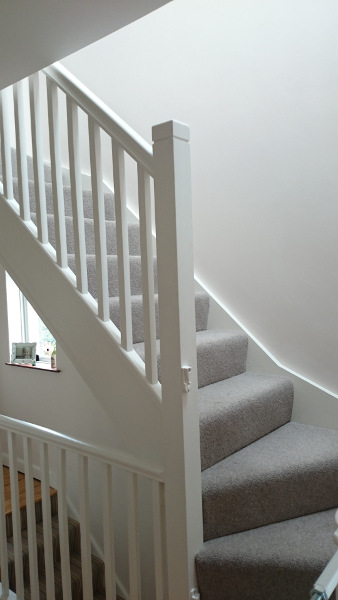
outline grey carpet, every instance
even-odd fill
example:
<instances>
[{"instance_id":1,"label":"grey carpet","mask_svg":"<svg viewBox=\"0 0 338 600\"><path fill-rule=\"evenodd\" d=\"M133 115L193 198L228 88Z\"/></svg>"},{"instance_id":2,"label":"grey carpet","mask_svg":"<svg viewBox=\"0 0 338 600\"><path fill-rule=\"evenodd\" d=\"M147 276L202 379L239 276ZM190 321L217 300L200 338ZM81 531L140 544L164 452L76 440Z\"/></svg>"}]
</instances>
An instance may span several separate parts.
<instances>
[{"instance_id":1,"label":"grey carpet","mask_svg":"<svg viewBox=\"0 0 338 600\"><path fill-rule=\"evenodd\" d=\"M246 357L247 339L243 334L236 332L227 332L216 330L196 331L197 358L198 374L198 387L210 386L209 385L218 381L222 378L228 378L243 372L245 368ZM135 349L140 356L144 361L144 342L133 345ZM160 361L160 344L158 340L157 344L159 381L161 372Z\"/></svg>"},{"instance_id":2,"label":"grey carpet","mask_svg":"<svg viewBox=\"0 0 338 600\"><path fill-rule=\"evenodd\" d=\"M245 373L202 388L199 392L200 422L201 452L202 471L288 422L291 417L293 402L293 386L288 378Z\"/></svg>"},{"instance_id":3,"label":"grey carpet","mask_svg":"<svg viewBox=\"0 0 338 600\"><path fill-rule=\"evenodd\" d=\"M309 515L224 537L206 542L196 558L199 589L203 600L308 600L314 583L336 550L333 540L335 510L330 510Z\"/></svg>"},{"instance_id":4,"label":"grey carpet","mask_svg":"<svg viewBox=\"0 0 338 600\"><path fill-rule=\"evenodd\" d=\"M129 251L130 255L140 255L140 250L139 227L135 224L128 224L128 233ZM106 220L106 226L107 254L117 254L116 222ZM95 246L94 223L93 219L85 218L84 221L84 225L86 245L86 250L87 254L95 254ZM67 246L67 252L73 255L75 251L74 242L73 218L70 216L66 216L65 219ZM48 233L49 241L55 249L55 236L54 217L52 214L48 214L47 218L48 226ZM31 212L31 218L36 225L36 213Z\"/></svg>"},{"instance_id":5,"label":"grey carpet","mask_svg":"<svg viewBox=\"0 0 338 600\"><path fill-rule=\"evenodd\" d=\"M132 319L133 339L134 343L142 343L144 339L143 318L143 300L142 295L133 295L131 299L132 307ZM195 292L195 313L196 331L201 331L205 329L206 330L209 310L209 298L204 292ZM110 297L110 318L118 328L120 328L119 297ZM155 308L156 330L156 337L159 338L159 326L158 295L155 293Z\"/></svg>"},{"instance_id":6,"label":"grey carpet","mask_svg":"<svg viewBox=\"0 0 338 600\"><path fill-rule=\"evenodd\" d=\"M209 539L327 509L337 507L338 493L338 432L291 422L278 429L216 464L203 472L203 496L204 530L205 539Z\"/></svg>"}]
</instances>

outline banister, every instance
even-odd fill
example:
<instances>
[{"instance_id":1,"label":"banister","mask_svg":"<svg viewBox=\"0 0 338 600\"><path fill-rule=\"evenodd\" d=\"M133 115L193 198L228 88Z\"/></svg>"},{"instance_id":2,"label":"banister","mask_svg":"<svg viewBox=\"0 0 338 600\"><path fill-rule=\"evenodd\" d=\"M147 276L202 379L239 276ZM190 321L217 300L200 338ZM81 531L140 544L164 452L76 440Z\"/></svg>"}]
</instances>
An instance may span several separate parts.
<instances>
[{"instance_id":1,"label":"banister","mask_svg":"<svg viewBox=\"0 0 338 600\"><path fill-rule=\"evenodd\" d=\"M116 139L123 148L136 160L142 164L149 174L153 175L153 162L152 147L103 102L64 67L59 63L56 63L43 69L43 73L59 87L62 91L71 96L76 103L89 115L93 117L99 124L104 131Z\"/></svg>"},{"instance_id":2,"label":"banister","mask_svg":"<svg viewBox=\"0 0 338 600\"><path fill-rule=\"evenodd\" d=\"M163 482L164 478L163 471L155 466L137 457L130 453L116 449L114 450L100 446L96 446L87 443L54 431L50 429L12 418L0 415L0 429L5 429L15 433L29 437L37 441L47 443L56 446L62 449L75 451L92 459L113 464L126 470L135 473L148 477L159 482Z\"/></svg>"},{"instance_id":3,"label":"banister","mask_svg":"<svg viewBox=\"0 0 338 600\"><path fill-rule=\"evenodd\" d=\"M338 586L338 549L327 565L322 573L317 580L311 592L311 600L327 600Z\"/></svg>"}]
</instances>

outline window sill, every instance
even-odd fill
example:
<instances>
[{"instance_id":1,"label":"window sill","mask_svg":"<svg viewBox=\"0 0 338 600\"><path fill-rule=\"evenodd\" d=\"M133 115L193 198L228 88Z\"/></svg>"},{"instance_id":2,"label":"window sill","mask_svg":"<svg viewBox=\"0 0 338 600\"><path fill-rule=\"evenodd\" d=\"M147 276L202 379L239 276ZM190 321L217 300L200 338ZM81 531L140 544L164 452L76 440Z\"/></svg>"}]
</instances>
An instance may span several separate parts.
<instances>
[{"instance_id":1,"label":"window sill","mask_svg":"<svg viewBox=\"0 0 338 600\"><path fill-rule=\"evenodd\" d=\"M50 367L50 364L46 363L39 363L35 365L28 364L12 363L6 362L5 364L8 366L23 368L27 368L32 370L36 370L53 373L59 373L60 369Z\"/></svg>"}]
</instances>

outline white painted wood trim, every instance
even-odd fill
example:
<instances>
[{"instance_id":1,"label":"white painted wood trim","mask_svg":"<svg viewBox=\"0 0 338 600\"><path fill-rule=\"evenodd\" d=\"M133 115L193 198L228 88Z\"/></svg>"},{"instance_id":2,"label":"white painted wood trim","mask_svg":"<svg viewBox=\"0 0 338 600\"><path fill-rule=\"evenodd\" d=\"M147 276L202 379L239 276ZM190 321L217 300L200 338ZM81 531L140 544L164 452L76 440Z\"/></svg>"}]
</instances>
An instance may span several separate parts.
<instances>
[{"instance_id":1,"label":"white painted wood trim","mask_svg":"<svg viewBox=\"0 0 338 600\"><path fill-rule=\"evenodd\" d=\"M165 518L165 497L163 484L158 482L152 481L152 488L153 513L154 531L154 549L155 571L156 600L164 600L167 595L168 584L167 580L166 559L165 561L166 553Z\"/></svg>"},{"instance_id":2,"label":"white painted wood trim","mask_svg":"<svg viewBox=\"0 0 338 600\"><path fill-rule=\"evenodd\" d=\"M60 546L61 569L62 575L62 582L63 598L71 598L71 584L70 561L68 522L67 499L67 486L66 463L66 450L62 449L59 449L58 464L59 462L58 475L58 484L57 488L58 492L58 520L59 524Z\"/></svg>"},{"instance_id":3,"label":"white painted wood trim","mask_svg":"<svg viewBox=\"0 0 338 600\"><path fill-rule=\"evenodd\" d=\"M81 542L81 559L82 573L83 595L83 600L93 600L92 564L91 557L90 521L89 514L89 493L88 470L88 459L80 454L78 460L79 484L79 502L80 512Z\"/></svg>"},{"instance_id":4,"label":"white painted wood trim","mask_svg":"<svg viewBox=\"0 0 338 600\"><path fill-rule=\"evenodd\" d=\"M0 478L0 564L1 572L2 588L0 588L1 594L1 600L4 599L5 600L8 598L9 588L8 565L7 531L6 530L5 503L4 485L3 474L3 469L1 469ZM0 436L0 457L1 465L3 465L2 441Z\"/></svg>"},{"instance_id":5,"label":"white painted wood trim","mask_svg":"<svg viewBox=\"0 0 338 600\"><path fill-rule=\"evenodd\" d=\"M24 458L25 479L26 497L27 527L28 533L29 564L30 586L32 598L39 599L39 586L38 563L37 549L36 528L35 502L34 499L33 465L32 454L32 439L25 437L23 438Z\"/></svg>"},{"instance_id":6,"label":"white painted wood trim","mask_svg":"<svg viewBox=\"0 0 338 600\"><path fill-rule=\"evenodd\" d=\"M210 296L210 307L208 323L208 328L240 330L245 332L249 339L247 365L247 371L286 376L292 381L295 391L295 395L293 407L292 420L307 424L331 429L334 428L338 429L336 415L338 395L310 380L280 362L251 332L215 295L195 274L196 288L205 291Z\"/></svg>"},{"instance_id":7,"label":"white painted wood trim","mask_svg":"<svg viewBox=\"0 0 338 600\"><path fill-rule=\"evenodd\" d=\"M86 258L86 250L84 220L81 173L78 115L78 107L70 97L67 97L67 115L68 135L69 165L71 189L73 220L74 244L76 267L77 289L84 294L88 292L88 282Z\"/></svg>"},{"instance_id":8,"label":"white painted wood trim","mask_svg":"<svg viewBox=\"0 0 338 600\"><path fill-rule=\"evenodd\" d=\"M15 122L16 144L18 183L18 188L20 212L21 217L25 221L30 221L29 191L28 188L27 154L26 137L26 121L25 114L24 91L24 82L20 81L13 85L14 107Z\"/></svg>"},{"instance_id":9,"label":"white painted wood trim","mask_svg":"<svg viewBox=\"0 0 338 600\"><path fill-rule=\"evenodd\" d=\"M6 198L13 199L13 182L12 173L11 154L10 131L10 100L9 98L12 88L7 88L0 91L0 122L1 148L2 164L3 186L3 193Z\"/></svg>"},{"instance_id":10,"label":"white painted wood trim","mask_svg":"<svg viewBox=\"0 0 338 600\"><path fill-rule=\"evenodd\" d=\"M108 462L113 465L120 467L130 472L134 472L159 481L163 481L163 471L153 466L148 462L137 457L133 454L118 450L114 450L100 446L95 446L67 436L46 428L1 415L0 416L0 428L21 435L25 435L39 441L71 451L86 455L89 458L103 462Z\"/></svg>"},{"instance_id":11,"label":"white painted wood trim","mask_svg":"<svg viewBox=\"0 0 338 600\"><path fill-rule=\"evenodd\" d=\"M29 88L30 104L31 124L32 146L32 152L34 176L34 180L37 222L38 238L42 244L48 243L48 237L47 216L46 201L43 152L41 120L40 86L39 79L39 74L37 73L29 77Z\"/></svg>"},{"instance_id":12,"label":"white painted wood trim","mask_svg":"<svg viewBox=\"0 0 338 600\"><path fill-rule=\"evenodd\" d=\"M18 477L11 477L10 485L11 491L12 517L14 549L15 572L16 592L19 599L20 600L24 598L24 583L23 574L22 551L21 525L18 483ZM8 436L9 467L11 472L15 474L18 474L17 459L16 434L9 431Z\"/></svg>"},{"instance_id":13,"label":"white painted wood trim","mask_svg":"<svg viewBox=\"0 0 338 600\"><path fill-rule=\"evenodd\" d=\"M124 150L112 139L113 172L116 227L117 254L118 268L119 294L120 329L121 333L121 345L128 352L132 350L133 346L132 326L131 303L130 272L129 253L128 230L126 200L125 175Z\"/></svg>"},{"instance_id":14,"label":"white painted wood trim","mask_svg":"<svg viewBox=\"0 0 338 600\"><path fill-rule=\"evenodd\" d=\"M55 82L66 94L71 96L74 100L88 115L93 117L100 126L108 135L116 140L134 159L142 164L147 171L151 174L153 169L153 159L151 146L148 144L127 124L64 67L60 63L56 63L42 70L46 77Z\"/></svg>"},{"instance_id":15,"label":"white painted wood trim","mask_svg":"<svg viewBox=\"0 0 338 600\"><path fill-rule=\"evenodd\" d=\"M129 565L129 575L130 597L131 600L141 600L141 588L140 565L140 546L139 525L138 502L138 483L136 474L129 473L127 476L127 495L128 517L128 543Z\"/></svg>"},{"instance_id":16,"label":"white painted wood trim","mask_svg":"<svg viewBox=\"0 0 338 600\"><path fill-rule=\"evenodd\" d=\"M102 321L106 321L110 320L109 305L108 278L106 235L104 197L102 179L101 142L99 125L90 117L88 121L89 131L90 157L91 167L93 208L96 260L97 293L98 299L98 316Z\"/></svg>"},{"instance_id":17,"label":"white painted wood trim","mask_svg":"<svg viewBox=\"0 0 338 600\"><path fill-rule=\"evenodd\" d=\"M158 381L157 362L156 331L155 302L154 271L154 261L152 227L152 213L150 187L150 176L145 171L141 165L138 165L138 189L139 211L140 238L141 254L142 282L143 312L144 336L145 362L146 376L150 384L154 384Z\"/></svg>"},{"instance_id":18,"label":"white painted wood trim","mask_svg":"<svg viewBox=\"0 0 338 600\"><path fill-rule=\"evenodd\" d=\"M57 261L58 265L62 268L68 267L66 238L64 200L63 190L62 171L61 146L59 120L58 93L57 86L47 79L47 92L48 114L50 146L51 169L53 196L55 236Z\"/></svg>"},{"instance_id":19,"label":"white painted wood trim","mask_svg":"<svg viewBox=\"0 0 338 600\"><path fill-rule=\"evenodd\" d=\"M161 370L164 446L164 467L166 487L166 517L169 600L189 600L190 591L195 585L194 558L203 541L198 403L194 287L190 161L189 128L183 124L171 121L153 128L156 231L158 275L161 357ZM182 388L182 367L191 367L191 384L189 394Z\"/></svg>"},{"instance_id":20,"label":"white painted wood trim","mask_svg":"<svg viewBox=\"0 0 338 600\"><path fill-rule=\"evenodd\" d=\"M45 567L46 587L48 600L55 600L54 564L53 557L52 525L51 520L50 490L49 473L49 458L48 443L40 443L40 457L41 479L42 506L43 524L44 553L45 561Z\"/></svg>"},{"instance_id":21,"label":"white painted wood trim","mask_svg":"<svg viewBox=\"0 0 338 600\"><path fill-rule=\"evenodd\" d=\"M104 550L104 561L105 565L109 565L109 568L105 568L105 580L106 598L110 600L116 600L116 585L115 562L114 533L113 510L113 500L112 496L113 484L111 466L105 463L101 463L102 489L102 518L103 528Z\"/></svg>"}]
</instances>

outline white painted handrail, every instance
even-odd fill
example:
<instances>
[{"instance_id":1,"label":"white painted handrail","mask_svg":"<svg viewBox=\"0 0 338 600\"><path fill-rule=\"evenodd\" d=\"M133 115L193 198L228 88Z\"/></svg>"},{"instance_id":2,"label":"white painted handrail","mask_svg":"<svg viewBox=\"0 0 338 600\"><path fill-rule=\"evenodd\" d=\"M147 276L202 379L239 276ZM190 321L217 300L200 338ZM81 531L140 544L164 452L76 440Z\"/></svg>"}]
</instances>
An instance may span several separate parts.
<instances>
[{"instance_id":1,"label":"white painted handrail","mask_svg":"<svg viewBox=\"0 0 338 600\"><path fill-rule=\"evenodd\" d=\"M5 416L0 415L0 430L3 429L29 437L40 442L47 443L65 450L72 451L85 455L91 459L106 462L137 474L145 476L158 481L164 481L163 470L142 460L129 453L123 451L92 445L76 439L67 436L49 429Z\"/></svg>"},{"instance_id":2,"label":"white painted handrail","mask_svg":"<svg viewBox=\"0 0 338 600\"><path fill-rule=\"evenodd\" d=\"M44 74L58 85L67 95L71 96L78 105L89 115L95 119L106 133L117 140L120 144L135 160L139 161L150 174L153 174L153 159L151 146L144 141L137 133L104 103L64 67L60 63L56 63L42 70Z\"/></svg>"}]
</instances>

